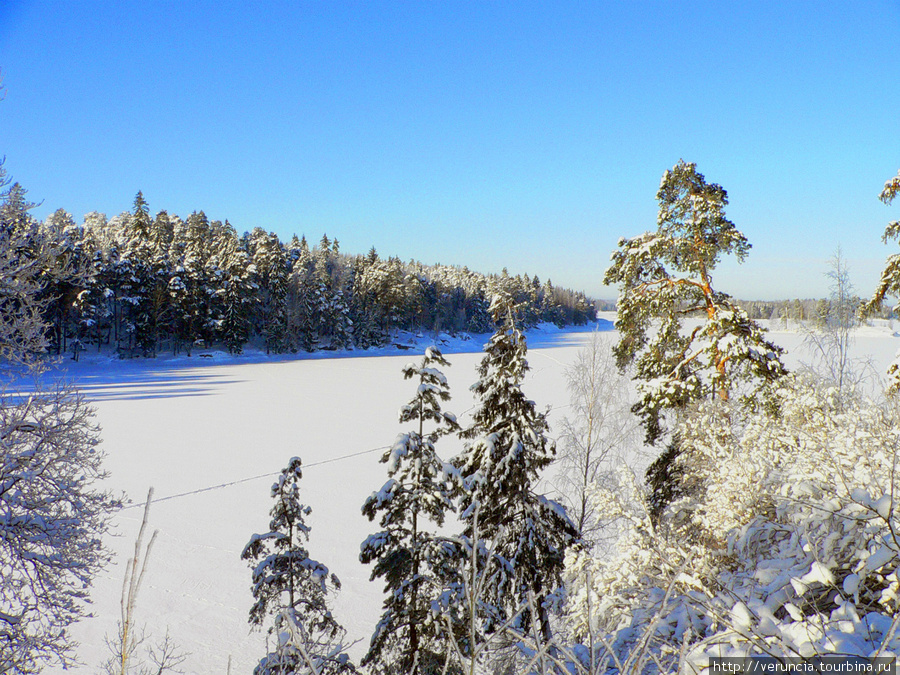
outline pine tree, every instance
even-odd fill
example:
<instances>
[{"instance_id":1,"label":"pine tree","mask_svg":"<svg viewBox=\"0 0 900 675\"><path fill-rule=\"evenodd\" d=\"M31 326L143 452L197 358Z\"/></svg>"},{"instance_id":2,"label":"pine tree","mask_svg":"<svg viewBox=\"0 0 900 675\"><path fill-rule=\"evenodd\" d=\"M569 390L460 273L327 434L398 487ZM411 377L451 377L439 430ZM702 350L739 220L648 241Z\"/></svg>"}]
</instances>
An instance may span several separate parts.
<instances>
[{"instance_id":1,"label":"pine tree","mask_svg":"<svg viewBox=\"0 0 900 675\"><path fill-rule=\"evenodd\" d=\"M871 316L882 309L886 296L900 297L900 255L894 254L887 258L880 281L872 298L860 307L860 314L864 317ZM887 181L879 197L883 203L890 205L900 193L900 171L898 175ZM893 393L900 391L900 353L888 368L889 386L889 391ZM890 240L900 240L900 220L888 223L881 240L886 244Z\"/></svg>"},{"instance_id":2,"label":"pine tree","mask_svg":"<svg viewBox=\"0 0 900 675\"><path fill-rule=\"evenodd\" d=\"M318 675L332 675L356 672L353 665L339 648L345 631L332 615L327 603L329 593L340 588L339 579L326 566L310 557L305 545L308 540L310 529L305 520L312 510L299 501L299 482L302 477L301 460L293 456L270 491L275 502L271 511L270 532L261 535L254 534L242 552L241 558L250 561L253 571L252 593L256 601L250 611L249 622L260 627L270 616L274 620L267 631L275 637L278 648L264 658L254 670L254 675L274 675L305 672L312 658L319 664ZM285 635L295 630L301 631L305 655Z\"/></svg>"},{"instance_id":3,"label":"pine tree","mask_svg":"<svg viewBox=\"0 0 900 675\"><path fill-rule=\"evenodd\" d=\"M575 541L577 534L563 507L536 492L535 487L541 472L554 460L555 444L548 436L547 414L537 411L535 403L527 399L521 387L528 368L526 341L515 321L515 308L509 296L497 295L491 306L491 313L499 327L487 345L478 371L480 378L472 388L477 400L472 425L461 433L467 441L463 453L453 461L461 478L460 518L465 527L464 536L471 542L482 538L491 552L485 573L487 577L485 604L487 610L481 619L485 633L491 634L505 621L512 618L514 628L528 632L535 621L545 639L550 639L551 598L561 590L565 549ZM532 607L536 608L538 616L532 616Z\"/></svg>"},{"instance_id":4,"label":"pine tree","mask_svg":"<svg viewBox=\"0 0 900 675\"><path fill-rule=\"evenodd\" d=\"M605 277L605 284L620 284L616 324L621 336L614 350L621 369L634 362L640 398L633 410L642 416L648 441L653 443L665 435L664 413L713 394L727 400L735 383L755 381L758 386L746 400L765 393L769 384L786 372L780 359L781 349L764 338L764 331L726 294L713 289L712 272L723 255L734 254L740 263L746 258L751 244L725 215L728 194L720 185L708 183L693 163L680 162L664 174L657 195L659 210L657 231L629 239L621 239ZM689 316L703 317L701 325L690 331L683 330L682 319Z\"/></svg>"},{"instance_id":5,"label":"pine tree","mask_svg":"<svg viewBox=\"0 0 900 675\"><path fill-rule=\"evenodd\" d=\"M440 573L444 548L425 527L428 521L437 526L443 525L446 512L454 510L444 462L436 455L435 444L440 436L458 428L455 416L442 410L441 403L450 399L446 378L435 366L450 366L438 349L429 346L420 365L408 364L403 369L404 379L418 379L417 395L400 410L400 423L417 422L417 429L399 435L391 449L383 455L380 462L388 464L389 479L379 491L368 498L361 510L372 521L380 513L383 530L368 537L361 545L360 562L375 564L371 577L385 579L384 612L372 638L369 650L363 660L363 665L371 665L374 672L387 674L403 672L413 674L442 672L446 644L442 644L445 631L440 617L433 612L432 604L441 592ZM426 434L425 423L436 425Z\"/></svg>"}]
</instances>

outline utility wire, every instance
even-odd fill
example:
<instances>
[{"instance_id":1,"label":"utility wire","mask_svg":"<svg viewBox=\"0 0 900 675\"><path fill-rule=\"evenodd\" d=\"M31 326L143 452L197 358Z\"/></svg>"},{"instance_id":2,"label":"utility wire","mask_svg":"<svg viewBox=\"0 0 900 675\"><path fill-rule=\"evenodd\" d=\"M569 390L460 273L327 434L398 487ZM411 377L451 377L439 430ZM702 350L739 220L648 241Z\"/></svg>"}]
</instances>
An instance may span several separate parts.
<instances>
[{"instance_id":1,"label":"utility wire","mask_svg":"<svg viewBox=\"0 0 900 675\"><path fill-rule=\"evenodd\" d=\"M216 485L185 492L164 497L153 500L153 503L157 503L232 486L268 477L274 477L282 472L276 471L240 479ZM382 446L304 465L301 468L305 469L375 452L379 450L386 450L392 446ZM131 504L122 507L122 510L145 507L146 501L141 503Z\"/></svg>"},{"instance_id":2,"label":"utility wire","mask_svg":"<svg viewBox=\"0 0 900 675\"><path fill-rule=\"evenodd\" d=\"M278 475L281 471L276 471L239 479L233 481L154 499L153 504L233 486L248 482ZM323 465L388 449L393 446L382 446L323 460L304 465L300 468L305 469ZM146 501L132 504L122 507L121 511L137 508L142 508L146 505ZM548 412L559 409L571 407L571 404L548 408ZM461 414L465 415L477 406L473 406Z\"/></svg>"}]
</instances>

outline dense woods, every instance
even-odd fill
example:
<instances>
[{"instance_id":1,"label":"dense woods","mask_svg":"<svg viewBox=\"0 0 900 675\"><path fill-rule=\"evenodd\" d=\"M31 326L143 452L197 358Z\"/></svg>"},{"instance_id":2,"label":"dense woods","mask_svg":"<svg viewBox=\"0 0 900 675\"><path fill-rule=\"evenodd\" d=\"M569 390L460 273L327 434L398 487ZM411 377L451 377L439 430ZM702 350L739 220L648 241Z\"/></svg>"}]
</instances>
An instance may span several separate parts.
<instances>
[{"instance_id":1,"label":"dense woods","mask_svg":"<svg viewBox=\"0 0 900 675\"><path fill-rule=\"evenodd\" d=\"M212 221L200 210L184 219L162 210L153 217L141 192L137 193L132 210L110 219L93 211L79 225L61 208L41 223L29 216L25 189L14 183L4 208L9 212L6 221L29 238L21 253L51 249L59 269L64 271L43 283L49 351L57 354L91 348L113 347L122 357L153 356L163 351L191 354L193 347L217 345L235 354L251 342L271 353L378 346L388 341L394 330L490 332L493 328L488 310L491 294L503 290L525 306L522 319L527 327L545 321L559 325L584 324L596 316L591 302L585 295L527 275L483 275L465 268L402 261L394 257L382 258L373 248L365 256L342 253L338 241L325 235L311 246L303 236L283 243L276 234L257 228L240 236L229 222Z\"/></svg>"}]
</instances>

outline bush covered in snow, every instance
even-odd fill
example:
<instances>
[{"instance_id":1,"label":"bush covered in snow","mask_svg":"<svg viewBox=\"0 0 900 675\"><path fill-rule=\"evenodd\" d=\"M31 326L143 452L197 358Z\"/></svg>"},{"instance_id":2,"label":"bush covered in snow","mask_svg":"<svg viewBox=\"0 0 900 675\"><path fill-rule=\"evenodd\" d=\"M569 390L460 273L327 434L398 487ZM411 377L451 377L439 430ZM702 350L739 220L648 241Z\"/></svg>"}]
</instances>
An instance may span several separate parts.
<instances>
[{"instance_id":1,"label":"bush covered in snow","mask_svg":"<svg viewBox=\"0 0 900 675\"><path fill-rule=\"evenodd\" d=\"M590 640L619 655L647 648L674 669L679 657L683 666L704 667L708 656L848 654L861 656L894 655L900 644L895 628L900 582L897 571L900 549L895 492L900 485L896 470L900 445L900 405L895 401L879 403L857 397L848 403L836 390L801 376L784 377L775 391L780 410L775 414L757 413L716 398L699 403L676 427L683 452L677 457L681 495L656 518L651 518L647 490L633 476L625 475L622 491L598 490L592 494L596 507L627 524L614 557L601 561L584 552L571 551L566 564L570 588L568 619L574 637L584 643Z\"/></svg>"}]
</instances>

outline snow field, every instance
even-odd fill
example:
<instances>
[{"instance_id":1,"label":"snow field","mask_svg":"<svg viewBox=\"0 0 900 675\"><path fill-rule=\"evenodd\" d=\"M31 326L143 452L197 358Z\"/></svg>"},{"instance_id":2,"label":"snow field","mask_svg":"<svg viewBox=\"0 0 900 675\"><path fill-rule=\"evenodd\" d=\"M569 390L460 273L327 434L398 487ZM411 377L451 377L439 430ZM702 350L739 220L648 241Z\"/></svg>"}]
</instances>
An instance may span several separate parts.
<instances>
[{"instance_id":1,"label":"snow field","mask_svg":"<svg viewBox=\"0 0 900 675\"><path fill-rule=\"evenodd\" d=\"M111 489L124 492L135 502L142 502L150 485L156 489L149 527L160 531L137 603L136 624L146 628L148 645L168 633L190 656L183 666L185 673L225 673L230 654L234 673L250 673L265 651L263 634L250 632L246 616L252 603L249 566L239 555L252 534L268 531L271 484L292 455L302 457L304 469L300 498L312 507L310 553L337 574L344 586L335 603L335 616L347 628L354 658L362 656L381 612L382 582L369 582L371 567L358 563L359 544L378 527L360 514L362 503L386 481L386 467L378 462L383 452L405 428L397 422L397 411L414 393L416 384L402 379L401 367L421 358L422 349L396 355L242 363L239 357L223 365L192 358L200 366L184 368L152 361L69 364L67 373L96 407ZM109 540L117 560L94 582L92 617L72 629L81 644L78 654L84 665L73 672L95 673L108 654L103 636L115 634L125 562L132 553L143 510L137 507L122 510L115 518L117 536ZM524 391L542 407L555 406L551 421L565 414L568 401L563 371L589 333L547 333L534 338L538 344L564 343L528 352L531 368ZM453 366L444 370L454 398L444 407L466 423L480 352L446 355ZM454 438L445 438L437 446L447 460L462 448ZM171 499L165 497L261 475L272 474L225 487Z\"/></svg>"},{"instance_id":2,"label":"snow field","mask_svg":"<svg viewBox=\"0 0 900 675\"><path fill-rule=\"evenodd\" d=\"M86 361L66 366L68 374L95 404L107 456L108 486L140 503L152 484L156 492L149 527L160 531L137 603L136 624L145 627L148 645L168 634L190 655L182 667L185 673L225 673L230 655L232 673L249 673L265 652L264 634L249 631L250 569L239 555L252 534L268 531L271 484L292 455L302 457L304 469L300 498L312 507L310 553L339 576L343 587L334 604L335 617L346 627L355 660L362 655L381 612L382 582L369 582L371 567L358 563L359 543L378 527L359 513L365 498L386 481L386 467L377 460L405 427L397 422L397 409L412 397L416 384L402 379L401 367L421 358L423 347L396 355L396 350L380 350L376 356L279 359L248 357L117 362ZM122 510L114 519L117 535L108 542L117 559L95 582L92 593L94 617L73 627L83 665L73 671L94 674L108 655L103 636L115 634L125 561L132 554L142 512L137 507ZM554 434L569 405L564 371L590 336L588 332L547 329L528 333L530 372L523 389L541 408L553 407L549 420ZM466 425L472 401L468 388L475 380L484 335L440 347L453 366L444 370L454 398L444 406ZM881 374L899 346L889 326L861 329L854 349L857 354L871 354ZM801 359L801 334L774 330L769 336L791 352L785 361L794 368ZM436 447L447 460L462 448L456 439L445 438ZM234 484L170 499L166 497L229 483ZM72 672L47 668L48 673Z\"/></svg>"}]
</instances>

